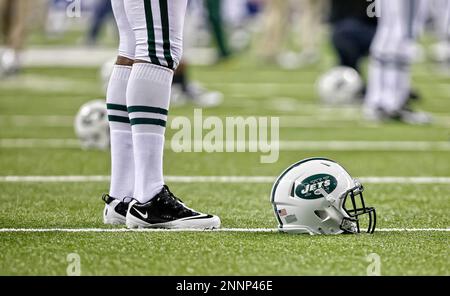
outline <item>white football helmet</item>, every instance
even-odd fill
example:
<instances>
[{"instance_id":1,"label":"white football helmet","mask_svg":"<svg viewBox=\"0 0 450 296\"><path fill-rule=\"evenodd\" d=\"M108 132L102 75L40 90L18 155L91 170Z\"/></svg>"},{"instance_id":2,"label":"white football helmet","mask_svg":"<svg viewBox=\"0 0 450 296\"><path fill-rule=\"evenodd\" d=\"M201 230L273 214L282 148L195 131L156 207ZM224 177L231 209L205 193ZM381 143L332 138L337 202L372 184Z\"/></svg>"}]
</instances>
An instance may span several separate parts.
<instances>
[{"instance_id":1,"label":"white football helmet","mask_svg":"<svg viewBox=\"0 0 450 296\"><path fill-rule=\"evenodd\" d=\"M376 210L371 207L366 207L363 196L363 186L357 180L352 178L342 166L331 160L323 158L311 158L296 163L282 173L273 186L271 196L271 200L279 226L279 231L290 233L329 234L354 233L360 233L360 224L364 223L368 233L373 233L376 225ZM360 218L366 214L366 220Z\"/></svg>"},{"instance_id":2,"label":"white football helmet","mask_svg":"<svg viewBox=\"0 0 450 296\"><path fill-rule=\"evenodd\" d=\"M356 103L359 95L360 97L364 86L364 83L358 72L352 68L339 66L341 67L336 67L324 74L319 78L316 85L317 91L323 103L336 105Z\"/></svg>"},{"instance_id":3,"label":"white football helmet","mask_svg":"<svg viewBox=\"0 0 450 296\"><path fill-rule=\"evenodd\" d=\"M80 141L82 149L96 149L105 150L109 148L110 144L109 124L106 104L104 100L94 100L83 105L76 116L75 121L75 132Z\"/></svg>"}]
</instances>

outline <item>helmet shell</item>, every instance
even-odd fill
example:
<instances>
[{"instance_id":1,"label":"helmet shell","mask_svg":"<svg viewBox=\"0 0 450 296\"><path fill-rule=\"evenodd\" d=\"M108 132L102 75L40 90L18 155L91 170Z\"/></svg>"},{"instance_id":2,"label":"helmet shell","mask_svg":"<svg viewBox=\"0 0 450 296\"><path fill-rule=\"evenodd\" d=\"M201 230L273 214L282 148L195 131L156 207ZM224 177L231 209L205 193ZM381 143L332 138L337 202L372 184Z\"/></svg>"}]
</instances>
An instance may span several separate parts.
<instances>
[{"instance_id":1,"label":"helmet shell","mask_svg":"<svg viewBox=\"0 0 450 296\"><path fill-rule=\"evenodd\" d=\"M83 149L94 149L105 150L109 148L110 144L109 125L106 104L104 100L93 100L81 106L81 107L75 118L75 132Z\"/></svg>"},{"instance_id":2,"label":"helmet shell","mask_svg":"<svg viewBox=\"0 0 450 296\"><path fill-rule=\"evenodd\" d=\"M349 104L355 103L360 95L364 86L364 83L359 73L354 69L349 67L339 66L328 71L319 78L316 85L317 91L322 102L328 104L334 105Z\"/></svg>"},{"instance_id":3,"label":"helmet shell","mask_svg":"<svg viewBox=\"0 0 450 296\"><path fill-rule=\"evenodd\" d=\"M356 182L342 166L331 160L324 158L310 158L299 162L293 165L283 172L274 184L271 195L271 199L276 217L279 223L279 230L284 232L295 233L324 234L338 234L342 233L341 226L344 218L350 218L343 207L345 193L356 186Z\"/></svg>"}]
</instances>

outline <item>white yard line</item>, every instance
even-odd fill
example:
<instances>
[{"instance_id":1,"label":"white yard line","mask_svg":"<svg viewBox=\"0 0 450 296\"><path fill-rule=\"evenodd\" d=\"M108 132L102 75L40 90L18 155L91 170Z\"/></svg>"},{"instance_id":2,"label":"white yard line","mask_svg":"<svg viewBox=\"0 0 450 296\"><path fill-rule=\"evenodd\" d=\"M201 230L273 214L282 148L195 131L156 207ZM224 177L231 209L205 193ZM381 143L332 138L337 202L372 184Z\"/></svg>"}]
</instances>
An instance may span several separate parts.
<instances>
[{"instance_id":1,"label":"white yard line","mask_svg":"<svg viewBox=\"0 0 450 296\"><path fill-rule=\"evenodd\" d=\"M359 110L351 109L322 108L318 109L317 105L310 104L310 109L317 109L317 111L312 110L303 115L264 115L264 117L276 117L280 119L280 128L299 128L303 127L320 128L330 127L330 122L332 122L334 127L350 127L356 124L361 127L372 128L379 127L380 124L363 121L363 118L359 114ZM42 127L73 127L75 116L63 115L0 115L0 123L7 124L17 127L37 126ZM433 126L440 127L450 127L450 114L433 114L436 120ZM172 115L169 119L168 127L175 117L176 118L182 115ZM237 104L236 107L243 108L243 104ZM253 104L248 104L249 109L255 106ZM183 115L191 120L193 120L192 116L187 116ZM227 115L218 115L219 118L223 118ZM286 112L296 108L289 107ZM302 104L302 111L306 108Z\"/></svg>"},{"instance_id":2,"label":"white yard line","mask_svg":"<svg viewBox=\"0 0 450 296\"><path fill-rule=\"evenodd\" d=\"M450 142L444 141L335 141L278 141L280 151L450 151ZM80 148L78 139L42 139L20 138L5 138L0 140L0 148L52 148L56 149L71 148ZM171 150L171 142L169 139L166 143L165 149ZM247 142L245 146L257 145L258 148L258 143ZM193 148L196 143L192 142Z\"/></svg>"},{"instance_id":3,"label":"white yard line","mask_svg":"<svg viewBox=\"0 0 450 296\"><path fill-rule=\"evenodd\" d=\"M7 183L31 183L35 182L40 183L68 183L77 182L75 183L82 182L108 182L111 178L108 176L2 176L0 178L0 182Z\"/></svg>"},{"instance_id":4,"label":"white yard line","mask_svg":"<svg viewBox=\"0 0 450 296\"><path fill-rule=\"evenodd\" d=\"M73 148L77 148L81 149L80 147L80 143L78 139L37 139L25 138L9 139L5 138L0 140L0 148L52 148L56 149Z\"/></svg>"},{"instance_id":5,"label":"white yard line","mask_svg":"<svg viewBox=\"0 0 450 296\"><path fill-rule=\"evenodd\" d=\"M312 151L316 150L323 151L450 151L450 142L440 141L364 141L280 141L280 149L284 151Z\"/></svg>"},{"instance_id":6,"label":"white yard line","mask_svg":"<svg viewBox=\"0 0 450 296\"><path fill-rule=\"evenodd\" d=\"M271 233L278 232L278 229L268 228L224 228L213 230L185 229L138 229L116 228L0 228L0 233L44 233L53 232L76 233L106 233L129 232L210 232L214 233L214 232L249 233ZM382 229L377 229L376 232L449 232L450 228L384 228Z\"/></svg>"},{"instance_id":7,"label":"white yard line","mask_svg":"<svg viewBox=\"0 0 450 296\"><path fill-rule=\"evenodd\" d=\"M38 126L39 127L74 127L75 116L53 115L0 115L0 123L13 125L15 127L25 127L29 126L34 127Z\"/></svg>"},{"instance_id":8,"label":"white yard line","mask_svg":"<svg viewBox=\"0 0 450 296\"><path fill-rule=\"evenodd\" d=\"M47 47L38 47L36 46L23 52L23 62L26 67L93 67L100 66L105 62L113 58L117 55L117 50L113 48L69 47L55 47L51 48ZM54 59L56 55L59 59Z\"/></svg>"},{"instance_id":9,"label":"white yard line","mask_svg":"<svg viewBox=\"0 0 450 296\"><path fill-rule=\"evenodd\" d=\"M165 180L170 183L237 183L260 184L270 184L274 182L276 178L275 176L166 176ZM66 175L68 176L0 176L0 183L58 183L101 182L107 182L110 180L109 176L94 175L88 176ZM360 177L359 180L366 184L450 184L450 177L434 177L430 176L420 177L393 177L389 176L381 177L380 176L374 177L369 176L367 177Z\"/></svg>"}]
</instances>

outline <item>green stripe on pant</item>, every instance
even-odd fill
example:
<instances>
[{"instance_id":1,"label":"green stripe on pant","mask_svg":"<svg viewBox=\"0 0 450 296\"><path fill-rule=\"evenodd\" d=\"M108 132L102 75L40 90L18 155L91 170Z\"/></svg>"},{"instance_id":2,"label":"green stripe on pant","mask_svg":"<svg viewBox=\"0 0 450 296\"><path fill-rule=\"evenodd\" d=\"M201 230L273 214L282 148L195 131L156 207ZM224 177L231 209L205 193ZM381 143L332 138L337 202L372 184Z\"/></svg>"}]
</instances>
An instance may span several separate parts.
<instances>
[{"instance_id":1,"label":"green stripe on pant","mask_svg":"<svg viewBox=\"0 0 450 296\"><path fill-rule=\"evenodd\" d=\"M170 33L169 17L168 10L168 0L159 0L160 7L161 21L162 29L163 41L164 55L168 65L168 68L173 69L174 67L174 62L171 54Z\"/></svg>"},{"instance_id":2,"label":"green stripe on pant","mask_svg":"<svg viewBox=\"0 0 450 296\"><path fill-rule=\"evenodd\" d=\"M142 0L144 3L145 14L146 18L147 30L148 37L147 35L148 41L147 39L148 45L149 57L152 63L161 66L161 64L156 54L156 46L154 29L153 16L151 1L152 0Z\"/></svg>"}]
</instances>

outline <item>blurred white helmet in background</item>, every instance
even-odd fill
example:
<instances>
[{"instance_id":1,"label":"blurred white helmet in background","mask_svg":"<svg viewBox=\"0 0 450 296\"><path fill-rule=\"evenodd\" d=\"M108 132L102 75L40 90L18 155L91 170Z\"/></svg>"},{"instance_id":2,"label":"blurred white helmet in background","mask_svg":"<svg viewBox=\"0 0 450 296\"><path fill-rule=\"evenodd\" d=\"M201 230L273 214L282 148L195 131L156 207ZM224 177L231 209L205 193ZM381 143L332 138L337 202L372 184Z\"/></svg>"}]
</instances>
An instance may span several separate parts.
<instances>
[{"instance_id":1,"label":"blurred white helmet in background","mask_svg":"<svg viewBox=\"0 0 450 296\"><path fill-rule=\"evenodd\" d=\"M321 76L318 80L316 85L318 93L322 102L334 105L349 104L356 103L361 95L364 86L364 82L358 72L354 68L340 66L332 69Z\"/></svg>"},{"instance_id":2,"label":"blurred white helmet in background","mask_svg":"<svg viewBox=\"0 0 450 296\"><path fill-rule=\"evenodd\" d=\"M109 124L106 104L104 100L94 100L82 105L75 119L75 132L83 149L94 149L105 150L109 148L110 144Z\"/></svg>"},{"instance_id":3,"label":"blurred white helmet in background","mask_svg":"<svg viewBox=\"0 0 450 296\"><path fill-rule=\"evenodd\" d=\"M271 200L278 223L280 232L294 233L325 234L359 233L361 228L366 228L368 233L373 233L376 226L376 213L374 208L366 206L363 196L364 189L361 183L351 177L347 171L339 164L331 160L323 158L311 158L296 163L283 172L273 185L271 196Z\"/></svg>"}]
</instances>

